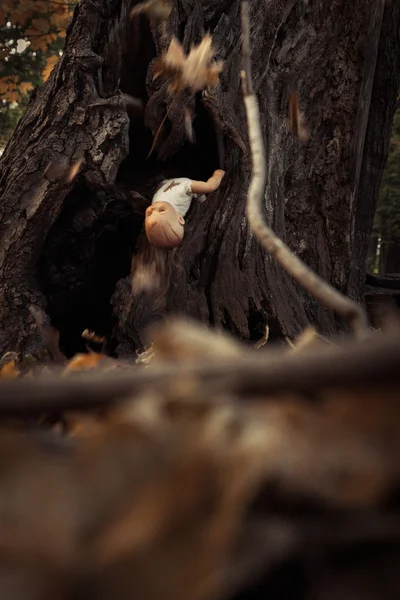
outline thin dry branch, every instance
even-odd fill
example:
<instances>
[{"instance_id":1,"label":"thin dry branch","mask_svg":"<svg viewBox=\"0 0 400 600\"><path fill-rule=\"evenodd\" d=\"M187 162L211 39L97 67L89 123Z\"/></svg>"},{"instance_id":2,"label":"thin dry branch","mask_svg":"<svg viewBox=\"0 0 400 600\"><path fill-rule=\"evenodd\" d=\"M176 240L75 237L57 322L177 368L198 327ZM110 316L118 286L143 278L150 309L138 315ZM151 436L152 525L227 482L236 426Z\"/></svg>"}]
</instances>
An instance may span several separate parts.
<instances>
[{"instance_id":1,"label":"thin dry branch","mask_svg":"<svg viewBox=\"0 0 400 600\"><path fill-rule=\"evenodd\" d=\"M252 176L248 193L247 206L247 213L250 226L256 236L265 249L311 294L328 308L333 310L342 317L350 321L356 334L363 337L369 332L367 317L365 311L359 305L343 295L322 279L291 251L288 247L273 231L265 222L262 209L262 203L266 186L266 159L260 123L260 117L258 103L253 88L251 73L250 41L248 7L248 1L242 1L242 26L243 38L242 47L243 65L242 78L244 102L246 111L253 168Z\"/></svg>"}]
</instances>

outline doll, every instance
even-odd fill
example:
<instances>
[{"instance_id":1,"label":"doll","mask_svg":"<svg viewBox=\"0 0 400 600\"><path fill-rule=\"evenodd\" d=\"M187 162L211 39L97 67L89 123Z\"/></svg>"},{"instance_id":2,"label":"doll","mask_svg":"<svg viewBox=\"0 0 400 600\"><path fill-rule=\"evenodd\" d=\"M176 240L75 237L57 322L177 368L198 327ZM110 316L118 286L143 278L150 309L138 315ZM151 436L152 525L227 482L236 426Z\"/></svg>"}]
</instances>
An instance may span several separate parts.
<instances>
[{"instance_id":1,"label":"doll","mask_svg":"<svg viewBox=\"0 0 400 600\"><path fill-rule=\"evenodd\" d=\"M192 180L188 178L181 178L169 179L162 181L153 197L151 206L146 210L145 221L145 228L147 239L153 247L163 249L170 249L179 245L183 238L184 232L185 216L190 207L193 197L197 197L217 190L225 173L221 170L216 170L206 182Z\"/></svg>"}]
</instances>

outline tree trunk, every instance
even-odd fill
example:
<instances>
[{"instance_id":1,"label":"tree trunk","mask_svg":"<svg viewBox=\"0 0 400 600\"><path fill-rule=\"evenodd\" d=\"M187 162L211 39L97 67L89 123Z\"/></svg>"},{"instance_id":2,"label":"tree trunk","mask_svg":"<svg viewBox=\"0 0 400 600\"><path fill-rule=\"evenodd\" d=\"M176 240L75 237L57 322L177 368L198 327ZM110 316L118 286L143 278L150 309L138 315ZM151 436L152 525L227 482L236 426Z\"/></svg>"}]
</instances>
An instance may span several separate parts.
<instances>
[{"instance_id":1,"label":"tree trunk","mask_svg":"<svg viewBox=\"0 0 400 600\"><path fill-rule=\"evenodd\" d=\"M144 15L129 21L130 4L120 0L82 0L69 27L64 55L50 77L32 99L2 157L0 178L0 350L35 351L38 341L37 327L28 309L29 304L45 307L60 335L63 350L70 354L82 348L81 331L88 327L115 339L119 352L131 352L143 343L143 327L166 313L183 313L251 340L261 337L268 323L272 339L295 335L310 322L327 335L341 326L332 315L301 290L285 272L267 256L249 230L245 215L246 194L251 168L245 115L241 93L241 32L239 0L176 0L167 24L151 26ZM378 186L387 151L399 77L399 8L382 0L309 0L260 0L250 5L253 73L267 152L268 182L265 199L266 218L299 256L340 290L358 299L362 297L364 262ZM184 241L175 253L165 306L156 295L132 295L130 265L142 227L145 196L148 200L154 176L159 172L205 179L218 167L228 171L220 189L188 212ZM211 32L224 68L217 89L194 98L184 95L171 109L152 157L146 160L152 141L169 105L166 82L151 84L152 59L166 49L173 33L187 49L207 32ZM296 90L312 137L303 145L288 129L288 101L291 90ZM84 158L80 173L72 183L63 183L42 175L49 161L73 163ZM185 139L183 103L195 109L195 145ZM146 106L144 116L130 108L128 115L118 91L140 98Z\"/></svg>"}]
</instances>

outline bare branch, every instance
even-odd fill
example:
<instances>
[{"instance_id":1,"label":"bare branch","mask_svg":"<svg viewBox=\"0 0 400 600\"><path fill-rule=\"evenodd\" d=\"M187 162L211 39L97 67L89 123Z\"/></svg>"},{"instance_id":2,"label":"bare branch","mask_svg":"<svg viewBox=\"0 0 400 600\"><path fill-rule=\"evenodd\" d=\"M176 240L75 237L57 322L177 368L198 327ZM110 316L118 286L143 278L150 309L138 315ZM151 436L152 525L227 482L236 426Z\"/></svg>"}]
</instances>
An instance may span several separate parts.
<instances>
[{"instance_id":1,"label":"bare branch","mask_svg":"<svg viewBox=\"0 0 400 600\"><path fill-rule=\"evenodd\" d=\"M260 119L258 103L252 88L248 4L246 0L242 4L242 24L243 40L242 45L243 65L242 78L244 102L246 111L253 166L252 176L248 193L247 208L247 213L250 226L256 236L265 249L310 293L328 308L333 310L342 317L350 321L356 334L364 337L369 331L366 314L362 307L343 295L322 279L291 251L288 247L273 231L265 222L262 209L262 203L266 186L266 160L260 124Z\"/></svg>"},{"instance_id":2,"label":"bare branch","mask_svg":"<svg viewBox=\"0 0 400 600\"><path fill-rule=\"evenodd\" d=\"M242 8L242 46L243 68L241 75L242 75L243 92L244 97L250 96L254 95L251 68L251 60L250 37L249 12L247 1L242 1L241 10Z\"/></svg>"}]
</instances>

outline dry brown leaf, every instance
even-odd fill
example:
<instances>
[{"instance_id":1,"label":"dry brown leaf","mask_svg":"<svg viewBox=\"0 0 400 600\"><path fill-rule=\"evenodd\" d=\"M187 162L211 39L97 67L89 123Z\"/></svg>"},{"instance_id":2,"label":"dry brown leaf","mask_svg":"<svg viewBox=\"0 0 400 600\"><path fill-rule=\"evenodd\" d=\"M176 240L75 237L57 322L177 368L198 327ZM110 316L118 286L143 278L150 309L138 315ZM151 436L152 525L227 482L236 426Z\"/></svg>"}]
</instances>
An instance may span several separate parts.
<instances>
[{"instance_id":1,"label":"dry brown leaf","mask_svg":"<svg viewBox=\"0 0 400 600\"><path fill-rule=\"evenodd\" d=\"M292 132L297 136L300 141L304 142L308 141L310 136L307 126L306 128L305 120L303 115L299 109L298 97L296 92L292 92L289 102L289 127Z\"/></svg>"},{"instance_id":2,"label":"dry brown leaf","mask_svg":"<svg viewBox=\"0 0 400 600\"><path fill-rule=\"evenodd\" d=\"M88 341L94 342L95 343L100 344L104 343L106 337L102 336L98 336L95 332L88 329L85 329L82 334L82 338Z\"/></svg>"},{"instance_id":3,"label":"dry brown leaf","mask_svg":"<svg viewBox=\"0 0 400 600\"><path fill-rule=\"evenodd\" d=\"M285 340L290 348L293 349L295 349L295 345L294 344L287 335L286 337L285 335Z\"/></svg>"},{"instance_id":4,"label":"dry brown leaf","mask_svg":"<svg viewBox=\"0 0 400 600\"><path fill-rule=\"evenodd\" d=\"M142 352L138 352L136 361L136 364L142 364L146 365L150 363L156 354L152 345L151 345L143 351Z\"/></svg>"},{"instance_id":5,"label":"dry brown leaf","mask_svg":"<svg viewBox=\"0 0 400 600\"><path fill-rule=\"evenodd\" d=\"M192 143L195 143L195 138L193 126L193 113L188 107L184 107L184 117L185 129L188 140Z\"/></svg>"},{"instance_id":6,"label":"dry brown leaf","mask_svg":"<svg viewBox=\"0 0 400 600\"><path fill-rule=\"evenodd\" d=\"M48 58L45 66L42 72L43 81L46 81L49 77L55 65L58 61L59 60L59 56L57 55L53 55Z\"/></svg>"},{"instance_id":7,"label":"dry brown leaf","mask_svg":"<svg viewBox=\"0 0 400 600\"><path fill-rule=\"evenodd\" d=\"M80 168L83 161L82 157L81 159L80 159L76 162L70 165L68 171L67 169L66 178L66 182L69 183L75 178L78 173Z\"/></svg>"},{"instance_id":8,"label":"dry brown leaf","mask_svg":"<svg viewBox=\"0 0 400 600\"><path fill-rule=\"evenodd\" d=\"M195 92L199 91L208 87L215 87L218 82L218 78L223 66L222 60L212 64L211 63L215 51L212 45L212 39L210 34L207 34L198 46L192 48L185 62L183 73L183 79L188 87Z\"/></svg>"},{"instance_id":9,"label":"dry brown leaf","mask_svg":"<svg viewBox=\"0 0 400 600\"><path fill-rule=\"evenodd\" d=\"M75 371L86 370L92 369L97 367L101 361L108 358L105 354L91 352L87 354L77 354L70 360L68 364L62 372L62 376L65 376Z\"/></svg>"},{"instance_id":10,"label":"dry brown leaf","mask_svg":"<svg viewBox=\"0 0 400 600\"><path fill-rule=\"evenodd\" d=\"M256 343L254 347L257 349L259 349L265 345L268 341L269 337L269 328L268 323L265 328L265 333L263 337L257 342Z\"/></svg>"},{"instance_id":11,"label":"dry brown leaf","mask_svg":"<svg viewBox=\"0 0 400 600\"><path fill-rule=\"evenodd\" d=\"M182 318L175 318L164 324L151 327L148 333L149 340L152 341L156 358L165 359L176 361L183 361L203 358L212 359L240 359L246 351L246 347L237 342L232 338L218 331L213 331L201 325Z\"/></svg>"},{"instance_id":12,"label":"dry brown leaf","mask_svg":"<svg viewBox=\"0 0 400 600\"><path fill-rule=\"evenodd\" d=\"M153 78L155 79L161 75L170 78L169 90L171 94L177 94L184 89L188 88L194 93L204 89L215 87L218 82L219 75L222 71L223 61L212 62L215 51L212 45L212 37L208 33L197 46L193 46L186 57L181 43L175 38L172 39L168 51L155 62L153 70Z\"/></svg>"},{"instance_id":13,"label":"dry brown leaf","mask_svg":"<svg viewBox=\"0 0 400 600\"><path fill-rule=\"evenodd\" d=\"M129 107L141 110L143 109L143 101L139 98L132 96L128 94L122 94L122 99L125 104L127 108Z\"/></svg>"},{"instance_id":14,"label":"dry brown leaf","mask_svg":"<svg viewBox=\"0 0 400 600\"><path fill-rule=\"evenodd\" d=\"M310 348L322 343L327 343L333 345L333 343L325 338L319 334L315 328L311 327L306 327L301 333L294 342L290 342L291 347L295 350L299 350L306 349Z\"/></svg>"},{"instance_id":15,"label":"dry brown leaf","mask_svg":"<svg viewBox=\"0 0 400 600\"><path fill-rule=\"evenodd\" d=\"M170 76L179 75L183 68L185 61L185 56L182 45L180 43L175 37L173 37L168 48L167 52L157 59L154 64L153 71L154 79L161 75Z\"/></svg>"},{"instance_id":16,"label":"dry brown leaf","mask_svg":"<svg viewBox=\"0 0 400 600\"><path fill-rule=\"evenodd\" d=\"M148 18L152 21L164 21L168 19L172 9L172 4L167 0L148 0L144 2L141 2L132 8L130 15L130 19L142 13L146 14Z\"/></svg>"},{"instance_id":17,"label":"dry brown leaf","mask_svg":"<svg viewBox=\"0 0 400 600\"><path fill-rule=\"evenodd\" d=\"M60 162L50 161L44 171L43 175L47 177L51 181L58 181L62 180L65 175L66 169L67 167L65 162Z\"/></svg>"},{"instance_id":18,"label":"dry brown leaf","mask_svg":"<svg viewBox=\"0 0 400 600\"><path fill-rule=\"evenodd\" d=\"M311 346L318 342L319 337L317 332L315 328L311 327L306 327L302 332L296 339L294 345L294 350L300 350Z\"/></svg>"},{"instance_id":19,"label":"dry brown leaf","mask_svg":"<svg viewBox=\"0 0 400 600\"><path fill-rule=\"evenodd\" d=\"M101 415L97 414L97 412L88 413L76 412L72 411L64 415L63 417L68 435L72 437L79 437L79 438L97 435L103 432L104 428L108 426L107 420Z\"/></svg>"},{"instance_id":20,"label":"dry brown leaf","mask_svg":"<svg viewBox=\"0 0 400 600\"><path fill-rule=\"evenodd\" d=\"M44 175L51 181L63 181L66 183L71 183L78 173L81 166L83 162L83 158L81 158L74 163L68 163L65 161L55 162L57 161L50 161L45 170Z\"/></svg>"},{"instance_id":21,"label":"dry brown leaf","mask_svg":"<svg viewBox=\"0 0 400 600\"><path fill-rule=\"evenodd\" d=\"M0 368L0 380L7 380L14 379L18 377L19 377L19 372L16 366L17 362L16 360L12 360Z\"/></svg>"}]
</instances>

